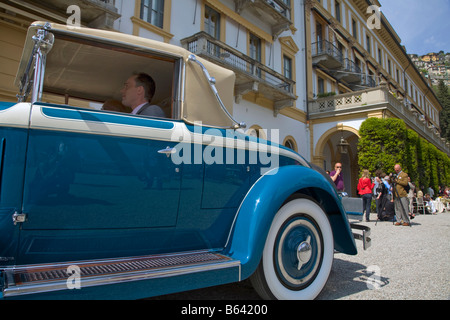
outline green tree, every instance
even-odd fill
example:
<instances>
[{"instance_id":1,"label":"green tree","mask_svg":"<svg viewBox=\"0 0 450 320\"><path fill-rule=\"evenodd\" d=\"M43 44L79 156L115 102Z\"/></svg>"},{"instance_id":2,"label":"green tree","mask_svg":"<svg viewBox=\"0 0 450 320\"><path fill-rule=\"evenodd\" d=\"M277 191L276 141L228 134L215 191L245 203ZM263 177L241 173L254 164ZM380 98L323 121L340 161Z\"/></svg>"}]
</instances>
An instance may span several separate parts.
<instances>
[{"instance_id":1,"label":"green tree","mask_svg":"<svg viewBox=\"0 0 450 320\"><path fill-rule=\"evenodd\" d=\"M448 158L444 153L440 152L438 152L437 157L437 163L438 171L437 169L438 178L438 182L440 186L448 186L448 182L449 182L447 178L448 173L448 169L447 165L446 158L449 159Z\"/></svg>"},{"instance_id":2,"label":"green tree","mask_svg":"<svg viewBox=\"0 0 450 320\"><path fill-rule=\"evenodd\" d=\"M417 184L418 184L420 188L429 186L430 182L430 175L431 173L429 168L429 164L428 147L429 143L425 140L423 138L419 138L417 142L417 146L418 170L418 179Z\"/></svg>"},{"instance_id":3,"label":"green tree","mask_svg":"<svg viewBox=\"0 0 450 320\"><path fill-rule=\"evenodd\" d=\"M418 158L417 153L418 155L417 145L419 138L419 134L414 131L408 128L406 134L405 153L405 157L403 163L403 167L410 177L412 181L417 181L419 176L417 171L418 163Z\"/></svg>"},{"instance_id":4,"label":"green tree","mask_svg":"<svg viewBox=\"0 0 450 320\"><path fill-rule=\"evenodd\" d=\"M395 164L403 161L405 153L406 129L406 125L402 120L393 118L386 119L370 118L363 122L360 128L360 139L358 147L358 153L359 157L358 164L361 169L368 169L373 175L377 170L381 170L387 173L392 172Z\"/></svg>"},{"instance_id":5,"label":"green tree","mask_svg":"<svg viewBox=\"0 0 450 320\"><path fill-rule=\"evenodd\" d=\"M450 97L449 88L445 84L443 80L441 80L438 85L436 95L443 108L440 114L440 122L441 136L445 138L450 141Z\"/></svg>"},{"instance_id":6,"label":"green tree","mask_svg":"<svg viewBox=\"0 0 450 320\"><path fill-rule=\"evenodd\" d=\"M437 192L439 189L439 187L438 170L440 170L438 167L438 159L437 161L438 155L438 150L435 146L430 143L429 144L429 154L428 152L429 160L430 181L429 185Z\"/></svg>"}]
</instances>

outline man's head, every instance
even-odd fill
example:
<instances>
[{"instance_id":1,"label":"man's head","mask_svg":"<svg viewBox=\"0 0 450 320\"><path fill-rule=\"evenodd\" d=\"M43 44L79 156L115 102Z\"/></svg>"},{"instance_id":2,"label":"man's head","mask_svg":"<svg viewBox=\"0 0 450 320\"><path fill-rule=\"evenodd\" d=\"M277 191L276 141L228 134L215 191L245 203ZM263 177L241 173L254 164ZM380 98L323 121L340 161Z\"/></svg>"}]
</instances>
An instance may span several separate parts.
<instances>
[{"instance_id":1,"label":"man's head","mask_svg":"<svg viewBox=\"0 0 450 320\"><path fill-rule=\"evenodd\" d=\"M138 73L140 74L135 74L129 77L121 90L122 100L122 104L131 108L134 109L138 106L144 103L149 103L152 99L155 92L155 83L153 79L148 74L142 73Z\"/></svg>"},{"instance_id":2,"label":"man's head","mask_svg":"<svg viewBox=\"0 0 450 320\"><path fill-rule=\"evenodd\" d=\"M394 167L395 172L398 174L402 171L400 170L402 170L400 165L398 164L397 163Z\"/></svg>"},{"instance_id":3,"label":"man's head","mask_svg":"<svg viewBox=\"0 0 450 320\"><path fill-rule=\"evenodd\" d=\"M340 163L336 163L334 169L336 170L334 171L342 170L342 164Z\"/></svg>"}]
</instances>

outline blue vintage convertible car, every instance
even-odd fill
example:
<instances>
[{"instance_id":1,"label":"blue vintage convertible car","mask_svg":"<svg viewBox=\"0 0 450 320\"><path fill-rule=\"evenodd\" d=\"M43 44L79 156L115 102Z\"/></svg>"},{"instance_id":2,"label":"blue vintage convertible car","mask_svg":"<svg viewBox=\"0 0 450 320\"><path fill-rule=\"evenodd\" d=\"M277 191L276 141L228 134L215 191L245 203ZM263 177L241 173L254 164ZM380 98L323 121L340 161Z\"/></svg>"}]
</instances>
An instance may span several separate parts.
<instances>
[{"instance_id":1,"label":"blue vintage convertible car","mask_svg":"<svg viewBox=\"0 0 450 320\"><path fill-rule=\"evenodd\" d=\"M245 135L241 129L245 125L232 119L234 73L202 59L179 47L118 33L36 22L29 29L16 81L19 91L17 103L0 102L0 299L135 299L250 279L262 298L281 299L311 299L318 295L328 279L335 251L353 255L357 253L354 237L359 236L368 245L368 229L362 229L364 235L354 234L339 196L327 177L294 152L280 145ZM108 110L106 101L119 100L122 84L133 71L147 72L155 78L157 91L152 102L164 109L165 118L148 117Z\"/></svg>"}]
</instances>

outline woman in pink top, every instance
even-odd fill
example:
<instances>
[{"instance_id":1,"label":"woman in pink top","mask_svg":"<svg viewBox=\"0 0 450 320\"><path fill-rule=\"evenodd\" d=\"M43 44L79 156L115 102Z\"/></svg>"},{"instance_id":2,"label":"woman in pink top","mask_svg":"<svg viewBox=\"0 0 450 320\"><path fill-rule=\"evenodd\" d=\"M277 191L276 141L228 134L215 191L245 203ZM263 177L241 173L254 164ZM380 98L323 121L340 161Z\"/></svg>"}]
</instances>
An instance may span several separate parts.
<instances>
[{"instance_id":1,"label":"woman in pink top","mask_svg":"<svg viewBox=\"0 0 450 320\"><path fill-rule=\"evenodd\" d=\"M374 184L371 180L369 171L366 169L364 170L363 171L362 176L359 180L357 188L358 192L362 197L363 201L363 214L365 213L366 221L370 221L369 217L370 217L371 206L372 196L372 190L374 186Z\"/></svg>"}]
</instances>

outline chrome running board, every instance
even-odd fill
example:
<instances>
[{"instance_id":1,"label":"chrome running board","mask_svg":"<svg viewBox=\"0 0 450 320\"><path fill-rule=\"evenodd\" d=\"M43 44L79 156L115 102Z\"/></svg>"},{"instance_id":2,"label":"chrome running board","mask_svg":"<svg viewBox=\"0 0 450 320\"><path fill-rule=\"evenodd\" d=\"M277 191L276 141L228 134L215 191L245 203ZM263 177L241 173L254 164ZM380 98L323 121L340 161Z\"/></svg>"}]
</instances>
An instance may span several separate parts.
<instances>
[{"instance_id":1,"label":"chrome running board","mask_svg":"<svg viewBox=\"0 0 450 320\"><path fill-rule=\"evenodd\" d=\"M168 277L227 268L240 267L240 262L220 254L208 251L197 251L186 253L157 255L101 260L80 261L49 264L7 267L3 269L5 286L0 296L8 297L70 289L69 285L73 284L72 282L78 274L79 284L81 288L126 282ZM77 275L71 270L78 270Z\"/></svg>"}]
</instances>

